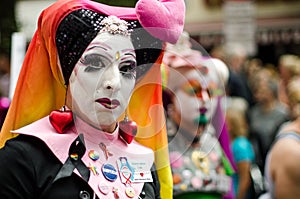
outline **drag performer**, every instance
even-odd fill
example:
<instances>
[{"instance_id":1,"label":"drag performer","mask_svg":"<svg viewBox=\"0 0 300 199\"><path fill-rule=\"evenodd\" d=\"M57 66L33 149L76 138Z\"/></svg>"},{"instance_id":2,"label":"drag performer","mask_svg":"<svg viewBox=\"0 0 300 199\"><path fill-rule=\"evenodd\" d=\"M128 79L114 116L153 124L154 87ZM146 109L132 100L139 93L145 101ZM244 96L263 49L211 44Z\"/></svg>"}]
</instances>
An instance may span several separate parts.
<instances>
[{"instance_id":1,"label":"drag performer","mask_svg":"<svg viewBox=\"0 0 300 199\"><path fill-rule=\"evenodd\" d=\"M148 112L153 103L160 104L161 97L158 93L160 86L157 82L160 76L160 64L163 54L164 42L176 42L183 28L184 14L184 4L182 0L164 1L138 1L135 8L114 7L86 0L62 0L56 2L42 12L38 21L38 28L29 46L20 74L13 99L1 132L0 169L0 198L73 198L160 198L160 193L167 193L171 198L170 189L167 185L168 168L166 163L160 164L160 156L156 153L164 144L164 131L149 131L157 125L155 121L148 125ZM146 136L140 128L141 124L150 126ZM135 134L142 143L135 142ZM155 173L158 165L162 172ZM149 147L144 146L143 142L147 142ZM165 150L159 150L165 156ZM147 89L147 93L140 97ZM155 138L161 141L154 142Z\"/></svg>"},{"instance_id":2,"label":"drag performer","mask_svg":"<svg viewBox=\"0 0 300 199\"><path fill-rule=\"evenodd\" d=\"M166 66L167 76L165 91L170 100L165 103L168 115L167 126L169 139L170 161L172 170L174 187L174 199L184 198L203 199L221 198L231 190L231 180L232 168L218 140L217 134L216 130L212 124L213 116L217 108L217 97L224 94L219 76L214 67L224 63L219 60L203 57L199 51L191 49L191 45L188 34L184 33L176 45L168 45L167 50L163 62Z\"/></svg>"}]
</instances>

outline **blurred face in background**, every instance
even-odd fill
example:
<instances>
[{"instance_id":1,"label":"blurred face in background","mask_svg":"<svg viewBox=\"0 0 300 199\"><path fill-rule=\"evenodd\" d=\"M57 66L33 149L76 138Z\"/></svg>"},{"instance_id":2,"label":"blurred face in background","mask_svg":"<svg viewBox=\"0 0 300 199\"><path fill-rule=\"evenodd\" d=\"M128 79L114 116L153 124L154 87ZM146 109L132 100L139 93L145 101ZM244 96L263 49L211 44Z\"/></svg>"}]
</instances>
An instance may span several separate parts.
<instances>
[{"instance_id":1,"label":"blurred face in background","mask_svg":"<svg viewBox=\"0 0 300 199\"><path fill-rule=\"evenodd\" d=\"M184 80L180 85L174 92L173 102L175 111L180 119L177 121L178 125L191 133L194 133L194 136L199 136L204 129L206 125L200 125L199 122L201 115L205 108L205 116L209 122L214 112L216 105L216 99L211 98L211 94L208 87L209 84L206 79L205 75L202 75L198 70L192 69L184 74L182 77Z\"/></svg>"},{"instance_id":2,"label":"blurred face in background","mask_svg":"<svg viewBox=\"0 0 300 199\"><path fill-rule=\"evenodd\" d=\"M295 78L297 79L292 79L290 83L287 86L287 90L289 101L289 107L291 114L292 119L295 119L299 117L300 115L300 80L299 78Z\"/></svg>"}]
</instances>

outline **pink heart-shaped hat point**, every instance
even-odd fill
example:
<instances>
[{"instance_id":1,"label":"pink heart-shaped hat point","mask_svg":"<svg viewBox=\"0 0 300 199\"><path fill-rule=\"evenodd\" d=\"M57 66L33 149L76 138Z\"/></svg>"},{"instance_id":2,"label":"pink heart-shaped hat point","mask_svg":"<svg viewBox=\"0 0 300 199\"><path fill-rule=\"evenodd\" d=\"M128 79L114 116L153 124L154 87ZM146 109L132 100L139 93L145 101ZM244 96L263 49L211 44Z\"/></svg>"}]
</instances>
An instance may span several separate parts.
<instances>
[{"instance_id":1,"label":"pink heart-shaped hat point","mask_svg":"<svg viewBox=\"0 0 300 199\"><path fill-rule=\"evenodd\" d=\"M136 5L136 13L139 20L143 27L153 36L167 42L175 44L183 31L185 18L185 2L182 0L159 0L161 1L153 0L139 0Z\"/></svg>"}]
</instances>

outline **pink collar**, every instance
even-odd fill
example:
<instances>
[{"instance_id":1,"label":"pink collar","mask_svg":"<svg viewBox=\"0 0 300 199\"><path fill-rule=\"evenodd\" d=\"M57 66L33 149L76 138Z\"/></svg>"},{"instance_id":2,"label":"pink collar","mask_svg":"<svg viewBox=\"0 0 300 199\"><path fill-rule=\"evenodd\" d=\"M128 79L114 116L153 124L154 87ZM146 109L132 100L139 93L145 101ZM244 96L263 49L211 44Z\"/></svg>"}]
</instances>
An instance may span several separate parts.
<instances>
[{"instance_id":1,"label":"pink collar","mask_svg":"<svg viewBox=\"0 0 300 199\"><path fill-rule=\"evenodd\" d=\"M98 170L97 174L91 172L89 182L89 184L99 198L105 197L112 198L114 197L113 188L118 188L120 198L125 198L127 197L125 193L126 185L121 182L120 177L120 172L116 181L112 182L105 180L101 171L101 167L105 164L111 164L118 170L117 160L121 157L126 157L131 160L139 161L141 160L146 163L145 170L149 171L154 161L154 155L152 150L141 145L134 141L130 144L125 143L122 139L119 139L118 128L111 134L110 134L97 130L80 120L76 120L75 127L71 128L64 134L58 134L49 122L49 117L47 116L29 125L13 131L13 133L23 134L37 137L42 140L59 160L62 164L67 160L69 148L73 141L78 137L78 133L83 133L86 147L86 152L82 159L86 166L96 166ZM137 197L143 188L144 183L131 183L132 188L134 188ZM103 152L99 146L99 142L104 144L112 155L106 160ZM92 149L99 153L100 157L99 161L96 162L91 159L88 154ZM106 194L100 191L99 187L100 183L105 183L110 191ZM84 132L78 132L74 130L77 125L80 125L80 129L84 129ZM75 173L80 176L79 172L75 169Z\"/></svg>"}]
</instances>

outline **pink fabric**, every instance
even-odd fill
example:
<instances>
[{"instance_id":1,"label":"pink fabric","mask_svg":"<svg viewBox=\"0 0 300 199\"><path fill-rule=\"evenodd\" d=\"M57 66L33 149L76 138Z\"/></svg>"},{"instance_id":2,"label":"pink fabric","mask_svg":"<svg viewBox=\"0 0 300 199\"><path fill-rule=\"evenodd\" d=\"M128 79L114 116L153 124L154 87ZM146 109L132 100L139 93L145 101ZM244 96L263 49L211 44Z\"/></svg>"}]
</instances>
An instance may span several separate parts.
<instances>
[{"instance_id":1,"label":"pink fabric","mask_svg":"<svg viewBox=\"0 0 300 199\"><path fill-rule=\"evenodd\" d=\"M139 0L137 3L135 8L125 7L111 6L88 0L78 0L78 6L82 5L86 8L98 11L107 15L114 15L122 19L126 20L139 20L140 24L153 36L165 42L176 43L182 32L184 27L185 13L185 4L183 0L164 0L160 1L154 0Z\"/></svg>"},{"instance_id":2,"label":"pink fabric","mask_svg":"<svg viewBox=\"0 0 300 199\"><path fill-rule=\"evenodd\" d=\"M117 187L120 198L127 198L125 191L126 186L120 181L120 175L116 181L112 182L105 180L101 172L101 166L106 163L112 164L117 170L117 160L120 156L129 158L130 159L146 161L147 169L149 172L154 160L154 155L152 150L145 147L134 141L130 144L126 144L123 140L119 139L118 128L116 129L114 133L110 134L97 130L78 119L76 121L74 127L64 134L57 133L51 125L48 117L44 117L36 122L14 131L14 133L24 134L37 137L44 141L57 158L63 163L68 159L69 145L76 139L78 135L76 126L85 131L80 133L84 134L84 139L86 148L86 152L82 159L86 166L95 165L99 174L95 176L91 171L89 182L89 184L99 198L114 198L113 192L111 190L106 196L98 189L99 183L106 183L110 188ZM99 146L102 141L113 155L106 160ZM95 162L89 158L88 153L91 150L98 150L101 158L96 162ZM141 192L144 185L144 183L131 183L137 195ZM80 176L79 172L76 170L73 172Z\"/></svg>"},{"instance_id":3,"label":"pink fabric","mask_svg":"<svg viewBox=\"0 0 300 199\"><path fill-rule=\"evenodd\" d=\"M136 12L134 8L126 7L111 6L88 0L81 0L85 8L94 10L104 14L109 15L107 16L113 15L125 20L137 20Z\"/></svg>"},{"instance_id":4,"label":"pink fabric","mask_svg":"<svg viewBox=\"0 0 300 199\"><path fill-rule=\"evenodd\" d=\"M221 107L221 99L219 96L217 104L217 108L214 116L212 122L216 130L216 136L218 136L218 139L224 152L230 163L234 171L237 172L237 167L234 161L232 152L230 148L230 144L229 133L228 133L225 121L225 119L223 111ZM233 184L231 180L231 183L230 190L225 196L224 194L223 199L234 199L234 193Z\"/></svg>"},{"instance_id":5,"label":"pink fabric","mask_svg":"<svg viewBox=\"0 0 300 199\"><path fill-rule=\"evenodd\" d=\"M170 50L165 53L163 63L171 67L176 68L184 66L185 67L193 67L197 68L201 67L202 60L201 59L202 56L200 52L195 50L189 49L182 53L177 53Z\"/></svg>"},{"instance_id":6,"label":"pink fabric","mask_svg":"<svg viewBox=\"0 0 300 199\"><path fill-rule=\"evenodd\" d=\"M214 115L212 121L212 123L216 130L216 134L224 152L235 172L237 171L237 167L234 161L232 152L230 148L230 140L226 125L225 120L224 114L221 105L221 97L219 97L217 103L217 107Z\"/></svg>"},{"instance_id":7,"label":"pink fabric","mask_svg":"<svg viewBox=\"0 0 300 199\"><path fill-rule=\"evenodd\" d=\"M137 16L139 20L142 25L151 35L160 39L167 42L175 44L180 36L182 32L184 27L185 13L185 4L183 0L163 0L159 1L155 0L139 0L136 5L136 10Z\"/></svg>"}]
</instances>

